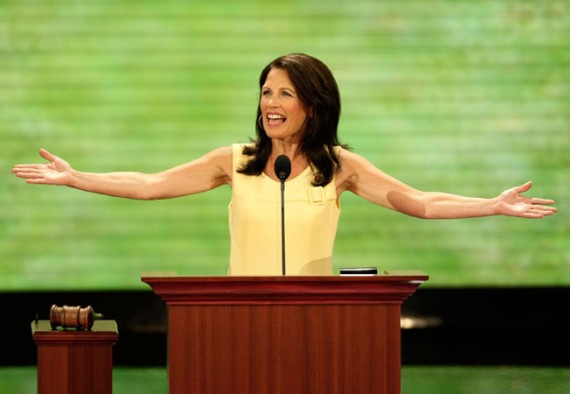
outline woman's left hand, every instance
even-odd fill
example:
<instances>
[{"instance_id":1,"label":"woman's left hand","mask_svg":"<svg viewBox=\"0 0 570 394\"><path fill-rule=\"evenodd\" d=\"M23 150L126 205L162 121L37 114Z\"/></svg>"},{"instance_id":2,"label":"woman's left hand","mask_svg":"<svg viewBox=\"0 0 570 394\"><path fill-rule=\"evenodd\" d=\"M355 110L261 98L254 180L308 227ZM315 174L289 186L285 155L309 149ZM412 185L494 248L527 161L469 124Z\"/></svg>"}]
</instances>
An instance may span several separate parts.
<instances>
[{"instance_id":1,"label":"woman's left hand","mask_svg":"<svg viewBox=\"0 0 570 394\"><path fill-rule=\"evenodd\" d=\"M552 215L557 212L557 208L550 206L556 203L550 199L526 197L526 196L521 195L532 187L532 182L530 181L524 184L507 190L503 192L497 197L498 205L498 214L528 218L541 218Z\"/></svg>"}]
</instances>

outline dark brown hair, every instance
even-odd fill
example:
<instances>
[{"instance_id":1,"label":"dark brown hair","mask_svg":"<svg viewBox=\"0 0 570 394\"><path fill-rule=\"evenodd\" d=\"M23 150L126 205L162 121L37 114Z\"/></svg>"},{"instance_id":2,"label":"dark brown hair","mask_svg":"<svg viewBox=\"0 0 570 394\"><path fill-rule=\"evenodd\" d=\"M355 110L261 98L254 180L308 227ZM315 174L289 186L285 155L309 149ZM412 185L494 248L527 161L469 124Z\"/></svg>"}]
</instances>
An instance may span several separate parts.
<instances>
[{"instance_id":1,"label":"dark brown hair","mask_svg":"<svg viewBox=\"0 0 570 394\"><path fill-rule=\"evenodd\" d=\"M293 84L300 99L312 112L312 116L307 119L306 129L302 139L300 147L301 153L307 155L310 163L317 170L312 184L324 186L330 182L336 170L341 166L333 147L340 145L348 149L347 145L341 145L338 139L337 132L341 109L340 96L336 81L331 71L323 62L311 56L300 53L294 53L276 58L262 70L259 80L260 95L263 86L270 71L274 69L281 69L286 71ZM248 175L261 175L270 156L272 147L270 139L263 128L263 124L257 120L261 117L261 108L258 106L255 124L257 138L254 145L246 146L242 154L253 157L237 172Z\"/></svg>"}]
</instances>

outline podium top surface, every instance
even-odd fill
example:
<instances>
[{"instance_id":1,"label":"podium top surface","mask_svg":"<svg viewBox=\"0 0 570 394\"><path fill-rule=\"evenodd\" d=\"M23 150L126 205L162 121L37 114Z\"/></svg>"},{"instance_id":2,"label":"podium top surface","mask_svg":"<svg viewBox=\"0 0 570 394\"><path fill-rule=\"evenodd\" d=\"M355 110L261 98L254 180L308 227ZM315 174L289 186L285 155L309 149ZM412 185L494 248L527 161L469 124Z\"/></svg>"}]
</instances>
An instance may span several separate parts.
<instances>
[{"instance_id":1,"label":"podium top surface","mask_svg":"<svg viewBox=\"0 0 570 394\"><path fill-rule=\"evenodd\" d=\"M309 276L179 276L174 273L142 273L141 280L149 285L156 294L169 304L262 304L273 303L298 304L321 303L401 303L415 292L416 288L430 277L421 271L385 271L381 274L366 276L353 275Z\"/></svg>"},{"instance_id":2,"label":"podium top surface","mask_svg":"<svg viewBox=\"0 0 570 394\"><path fill-rule=\"evenodd\" d=\"M81 343L94 342L115 343L118 339L118 330L116 321L112 320L98 320L94 322L93 327L89 330L70 328L63 329L61 328L52 329L49 320L34 320L31 324L32 334L33 338L36 343Z\"/></svg>"},{"instance_id":3,"label":"podium top surface","mask_svg":"<svg viewBox=\"0 0 570 394\"><path fill-rule=\"evenodd\" d=\"M292 275L260 276L183 276L179 275L175 272L169 271L165 272L161 271L141 273L141 280L146 283L158 281L183 282L255 282L259 283L266 282L281 282L285 283L304 282L345 282L354 279L361 281L386 282L403 281L418 281L423 282L428 280L429 276L424 272L417 270L392 270L390 271L382 271L376 275L331 275L309 276Z\"/></svg>"}]
</instances>

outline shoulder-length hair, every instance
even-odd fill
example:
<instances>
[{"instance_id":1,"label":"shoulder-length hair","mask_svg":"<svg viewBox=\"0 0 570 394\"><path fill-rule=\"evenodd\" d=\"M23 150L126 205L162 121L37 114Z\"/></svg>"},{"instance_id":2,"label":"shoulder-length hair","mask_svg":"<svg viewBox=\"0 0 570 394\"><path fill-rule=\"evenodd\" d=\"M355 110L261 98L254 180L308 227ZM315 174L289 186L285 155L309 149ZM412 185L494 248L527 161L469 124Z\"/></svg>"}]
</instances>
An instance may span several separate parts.
<instances>
[{"instance_id":1,"label":"shoulder-length hair","mask_svg":"<svg viewBox=\"0 0 570 394\"><path fill-rule=\"evenodd\" d=\"M286 71L294 86L299 98L310 110L312 115L308 117L305 131L300 144L301 153L305 154L316 171L312 184L316 186L324 186L331 182L334 174L340 167L340 161L333 147L340 146L348 149L347 145L341 145L338 138L337 131L341 111L340 94L336 81L331 71L323 62L311 56L300 53L293 53L276 58L262 70L259 80L260 97L262 88L270 71L274 69L281 69ZM270 156L272 147L271 141L259 120L262 115L260 106L258 106L255 124L257 138L255 144L244 147L242 154L253 157L237 172L248 175L260 175L265 167Z\"/></svg>"}]
</instances>

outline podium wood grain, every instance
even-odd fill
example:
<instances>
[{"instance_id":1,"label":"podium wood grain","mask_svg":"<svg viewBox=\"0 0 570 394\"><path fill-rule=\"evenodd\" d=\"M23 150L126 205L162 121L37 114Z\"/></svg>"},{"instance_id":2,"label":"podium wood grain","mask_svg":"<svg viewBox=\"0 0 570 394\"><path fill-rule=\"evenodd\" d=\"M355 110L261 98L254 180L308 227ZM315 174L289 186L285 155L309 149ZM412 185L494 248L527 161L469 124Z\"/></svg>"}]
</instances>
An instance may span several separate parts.
<instances>
[{"instance_id":1,"label":"podium wood grain","mask_svg":"<svg viewBox=\"0 0 570 394\"><path fill-rule=\"evenodd\" d=\"M168 305L168 364L170 393L284 393L333 394L400 393L401 344L400 333L401 304L428 277L420 272L407 275L398 274L369 277L191 277L142 277Z\"/></svg>"},{"instance_id":2,"label":"podium wood grain","mask_svg":"<svg viewBox=\"0 0 570 394\"><path fill-rule=\"evenodd\" d=\"M112 394L112 371L113 365L112 348L118 339L118 332L116 322L111 320L104 320L96 321L90 331L71 329L60 329L52 330L49 320L39 320L31 323L33 339L37 345L38 357L38 394Z\"/></svg>"}]
</instances>

